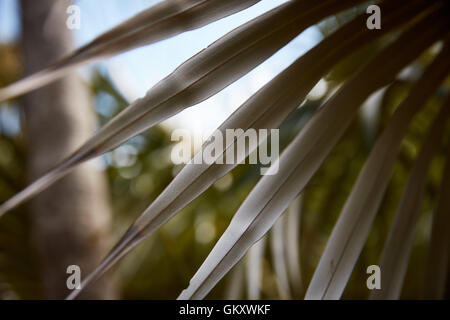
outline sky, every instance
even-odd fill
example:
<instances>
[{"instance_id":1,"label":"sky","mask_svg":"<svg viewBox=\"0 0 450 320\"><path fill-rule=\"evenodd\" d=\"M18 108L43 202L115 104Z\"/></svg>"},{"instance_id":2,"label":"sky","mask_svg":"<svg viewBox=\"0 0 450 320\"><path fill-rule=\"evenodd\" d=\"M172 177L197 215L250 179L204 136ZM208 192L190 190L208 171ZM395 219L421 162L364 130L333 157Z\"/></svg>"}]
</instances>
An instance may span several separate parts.
<instances>
[{"instance_id":1,"label":"sky","mask_svg":"<svg viewBox=\"0 0 450 320\"><path fill-rule=\"evenodd\" d=\"M173 38L127 52L83 68L79 71L86 76L93 67L99 67L107 71L116 86L128 101L132 101L144 95L151 87L170 73L180 64L211 43L228 32L251 19L285 2L285 0L262 0L257 4L243 11L199 29L187 32ZM167 127L188 129L195 135L202 135L210 133L216 128L237 108L254 93L295 60L321 40L322 36L320 32L315 26L306 30L284 48L251 72L216 95L203 102L184 111L164 123ZM81 28L74 31L75 46L79 47L122 21L159 2L159 0L79 0L74 3L81 8ZM13 42L20 38L20 25L18 0L0 0L0 42Z\"/></svg>"}]
</instances>

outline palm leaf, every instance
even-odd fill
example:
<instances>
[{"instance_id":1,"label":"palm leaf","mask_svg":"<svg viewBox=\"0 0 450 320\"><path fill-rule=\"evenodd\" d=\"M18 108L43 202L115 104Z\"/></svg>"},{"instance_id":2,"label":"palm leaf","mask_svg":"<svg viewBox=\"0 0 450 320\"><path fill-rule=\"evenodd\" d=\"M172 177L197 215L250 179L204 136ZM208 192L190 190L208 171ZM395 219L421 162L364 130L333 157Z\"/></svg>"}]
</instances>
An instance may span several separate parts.
<instances>
[{"instance_id":1,"label":"palm leaf","mask_svg":"<svg viewBox=\"0 0 450 320\"><path fill-rule=\"evenodd\" d=\"M227 287L225 291L225 299L228 300L237 300L241 299L242 295L244 280L244 264L241 262L234 267L232 272L230 275L230 279L227 284Z\"/></svg>"},{"instance_id":2,"label":"palm leaf","mask_svg":"<svg viewBox=\"0 0 450 320\"><path fill-rule=\"evenodd\" d=\"M198 28L247 8L260 1L258 0L231 0L227 1L215 0L173 0L171 1L164 1L150 8L127 20L111 30L103 34L74 52L56 62L47 68L35 74L29 76L0 90L0 101L7 100L36 89L56 80L75 68L81 65L139 47L157 42L174 36L180 33Z\"/></svg>"},{"instance_id":3,"label":"palm leaf","mask_svg":"<svg viewBox=\"0 0 450 320\"><path fill-rule=\"evenodd\" d=\"M262 239L253 245L248 252L245 260L246 264L246 272L247 286L248 298L251 300L259 300L261 296L261 287L263 276L263 267L264 253L266 246L266 238L262 238Z\"/></svg>"},{"instance_id":4,"label":"palm leaf","mask_svg":"<svg viewBox=\"0 0 450 320\"><path fill-rule=\"evenodd\" d=\"M449 233L450 219L450 192L450 149L447 145L448 149L446 163L442 179L438 204L434 214L431 237L427 262L427 266L424 287L424 298L429 299L442 299L444 294L449 261L450 241Z\"/></svg>"},{"instance_id":5,"label":"palm leaf","mask_svg":"<svg viewBox=\"0 0 450 320\"><path fill-rule=\"evenodd\" d=\"M415 227L419 216L421 205L425 191L426 179L431 161L440 144L438 143L444 131L445 126L450 110L450 98L447 103L442 107L431 128L420 152L418 155L406 186L389 234L388 239L383 250L380 267L383 272L383 276L381 280L381 289L372 291L371 299L399 299L408 263L409 257L413 243Z\"/></svg>"},{"instance_id":6,"label":"palm leaf","mask_svg":"<svg viewBox=\"0 0 450 320\"><path fill-rule=\"evenodd\" d=\"M107 124L89 139L81 148L70 156L59 165L2 205L0 209L0 216L31 197L40 192L69 172L79 164L110 150L136 135L156 124L178 113L184 109L207 99L247 73L281 48L312 23L355 3L360 0L348 0L342 1L329 0L319 3L312 1L293 1L285 4L245 24L226 35L184 63L171 74L153 87L144 98L137 100Z\"/></svg>"},{"instance_id":7,"label":"palm leaf","mask_svg":"<svg viewBox=\"0 0 450 320\"><path fill-rule=\"evenodd\" d=\"M400 12L399 8L386 16L385 29L381 32L372 33L368 30L357 28L366 21L364 15L357 18L307 53L265 86L246 102L222 124L219 130L224 133L229 129L240 128L245 129L276 128L291 110L298 106L317 81L338 61L353 50L355 46L364 44L382 35L408 18L405 12ZM181 171L171 183L133 225L103 262L85 281L84 286L102 273L145 237L158 228L185 206L199 195L215 181L227 173L245 158L248 153L241 155L233 165L225 164L198 164L203 152L204 145L202 151L196 154L189 164ZM233 144L225 147L223 153L216 156L218 158L230 148L234 147L245 136L241 135ZM412 10L419 9L421 1L417 1ZM251 152L256 146L251 146L247 151ZM286 82L296 84L291 86L286 86Z\"/></svg>"},{"instance_id":8,"label":"palm leaf","mask_svg":"<svg viewBox=\"0 0 450 320\"><path fill-rule=\"evenodd\" d=\"M300 258L300 245L299 241L300 237L301 204L302 202L301 197L299 197L290 205L286 214L286 222L287 226L286 235L286 245L287 267L287 274L289 275L292 288L292 292L294 297L298 297L302 289L302 282Z\"/></svg>"},{"instance_id":9,"label":"palm leaf","mask_svg":"<svg viewBox=\"0 0 450 320\"><path fill-rule=\"evenodd\" d=\"M306 299L339 299L344 289L370 230L373 220L382 199L383 194L388 184L394 163L401 142L411 120L432 93L443 80L450 69L449 57L450 49L447 45L426 71L420 80L416 84L405 101L398 107L387 128L378 139L356 182L328 241L327 245L313 276L306 295Z\"/></svg>"},{"instance_id":10,"label":"palm leaf","mask_svg":"<svg viewBox=\"0 0 450 320\"><path fill-rule=\"evenodd\" d=\"M396 41L390 45L338 91L300 133L283 153L278 162L270 169L279 167L278 174L264 176L250 194L234 216L229 226L198 271L191 280L189 286L180 294L179 299L202 299L228 271L235 264L239 261L251 245L263 236L272 226L280 215L300 192L348 125L356 112L357 108L370 93L388 83L404 66L408 64L421 52L428 47L442 35L442 28L445 23L445 18L435 11L407 31Z\"/></svg>"},{"instance_id":11,"label":"palm leaf","mask_svg":"<svg viewBox=\"0 0 450 320\"><path fill-rule=\"evenodd\" d=\"M369 54L356 70L345 71L340 80L349 79L336 87L331 95L270 168L239 208L226 230L178 299L201 299L247 254L247 277L249 298L261 298L260 279L264 254L264 236L274 226L271 237L273 265L277 276L280 298L298 297L301 287L298 243L300 211L294 199L298 197L352 122L360 106L375 92L395 86L390 84L402 70L438 41L445 40L439 53L429 49L426 53L434 58L404 100L400 103L385 129L378 138L343 208L306 293L306 299L340 299L367 238L389 182L401 144L409 125L430 96L435 93L450 71L449 10L447 1L407 0L386 0L378 3L383 13L382 30L366 29L367 14L362 14L340 28L292 64L245 102L217 129L224 137L228 129L242 129L232 142L226 140L221 150L215 149L215 160L226 158L238 146L246 143L245 129L277 129L293 110L299 107L312 87L331 70L335 71L355 57L354 53L368 52L368 44L381 37L388 45L376 54ZM46 188L84 162L111 150L136 135L170 117L214 95L249 72L281 49L304 30L331 15L338 14L338 25L354 16L357 6L365 0L292 0L250 21L227 34L182 64L172 73L149 90L144 97L135 101L97 132L84 144L52 170L0 206L0 216ZM155 5L121 24L43 70L0 90L0 101L12 98L45 85L61 77L78 66L168 38L183 32L201 27L251 6L259 0L171 0ZM217 140L214 134L167 187L136 220L98 267L82 281L84 288L226 174L258 147L252 140L244 152L237 154L234 164L201 164L204 152L209 152ZM450 96L433 123L412 170L384 249L381 263L383 274L382 290L372 293L372 298L399 298L407 267L429 167L436 152L449 115ZM442 297L449 251L448 220L449 163L447 163L433 225L425 289L425 296ZM243 263L234 275L228 296L238 296L242 286L235 285L244 277ZM403 33L391 34L391 30L404 25ZM81 291L73 291L68 299L75 298ZM340 12L352 6L353 11Z\"/></svg>"},{"instance_id":12,"label":"palm leaf","mask_svg":"<svg viewBox=\"0 0 450 320\"><path fill-rule=\"evenodd\" d=\"M288 274L287 263L286 261L287 253L285 249L285 241L284 237L286 234L286 226L287 214L289 211L289 207L286 213L276 222L271 231L270 237L271 243L272 265L273 265L277 282L278 292L281 299L287 300L291 298Z\"/></svg>"}]
</instances>

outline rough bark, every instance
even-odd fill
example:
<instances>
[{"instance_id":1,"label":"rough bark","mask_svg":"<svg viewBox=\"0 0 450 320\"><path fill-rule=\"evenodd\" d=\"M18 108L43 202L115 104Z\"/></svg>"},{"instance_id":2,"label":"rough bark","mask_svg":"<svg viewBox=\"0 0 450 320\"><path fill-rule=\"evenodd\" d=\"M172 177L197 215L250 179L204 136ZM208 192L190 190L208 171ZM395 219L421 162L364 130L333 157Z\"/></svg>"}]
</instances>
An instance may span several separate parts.
<instances>
[{"instance_id":1,"label":"rough bark","mask_svg":"<svg viewBox=\"0 0 450 320\"><path fill-rule=\"evenodd\" d=\"M67 275L66 270L69 265L80 265L82 277L91 271L106 253L110 220L110 209L108 205L106 181L104 175L88 163L57 183L30 202L33 230L32 238L37 250L44 290L45 299L63 299L69 292L66 285ZM75 73L61 80L24 97L25 126L28 142L28 173L30 180L34 180L82 144L94 130L95 116L91 105L88 90ZM68 1L56 0L21 0L22 11L23 43L25 70L27 74L37 71L41 69L73 49L72 33L66 26ZM111 281L104 277L85 290L80 297L86 299L107 299L116 297Z\"/></svg>"}]
</instances>

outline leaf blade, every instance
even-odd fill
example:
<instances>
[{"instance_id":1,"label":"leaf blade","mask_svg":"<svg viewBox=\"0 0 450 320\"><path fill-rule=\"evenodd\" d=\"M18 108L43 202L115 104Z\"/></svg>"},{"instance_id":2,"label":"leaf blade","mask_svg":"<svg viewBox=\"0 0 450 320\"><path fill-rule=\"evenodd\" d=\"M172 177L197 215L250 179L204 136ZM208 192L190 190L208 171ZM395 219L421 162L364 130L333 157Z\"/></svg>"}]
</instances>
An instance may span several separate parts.
<instances>
[{"instance_id":1,"label":"leaf blade","mask_svg":"<svg viewBox=\"0 0 450 320\"><path fill-rule=\"evenodd\" d=\"M423 294L425 299L442 299L445 291L445 286L449 261L450 249L450 240L449 233L450 219L448 213L450 210L450 148L447 147L449 151L447 153L445 167L440 188L440 192L437 207L434 212L432 228L431 238L428 250L427 264Z\"/></svg>"},{"instance_id":2,"label":"leaf blade","mask_svg":"<svg viewBox=\"0 0 450 320\"><path fill-rule=\"evenodd\" d=\"M421 205L424 195L427 175L431 161L438 148L441 136L442 136L449 114L450 106L450 97L447 102L442 106L441 110L435 119L416 159L405 188L386 242L383 250L380 264L380 268L383 272L383 276L381 282L381 289L372 291L369 299L399 299L407 269L410 253L412 249L415 229L420 212Z\"/></svg>"},{"instance_id":3,"label":"leaf blade","mask_svg":"<svg viewBox=\"0 0 450 320\"><path fill-rule=\"evenodd\" d=\"M381 33L374 33L359 28L360 24L365 22L365 15L360 16L341 30L317 46L270 82L245 103L222 124L219 130L223 132L228 128L269 128L276 127L289 112L299 104L314 85L335 63L351 52L355 46L363 45L404 22L410 16L399 6L391 14L386 16L385 27ZM224 165L206 166L190 164L184 168L163 192L137 220L131 228L129 233L123 237L121 243L128 242L133 246L159 227L169 219L177 212L205 190L212 183L231 170L234 166ZM123 255L120 251L113 250L102 264L96 269L85 283L86 286L97 275L101 274ZM286 83L295 83L299 79L304 79L300 87L295 86L293 89L287 90ZM198 179L206 170L214 170L208 176ZM263 114L260 118L253 119L253 114ZM401 3L399 2L386 2L390 5ZM302 71L307 75L300 77ZM425 2L417 1L416 5ZM414 8L419 11L420 5ZM197 163L194 158L191 163ZM116 255L116 260L112 259Z\"/></svg>"},{"instance_id":4,"label":"leaf blade","mask_svg":"<svg viewBox=\"0 0 450 320\"><path fill-rule=\"evenodd\" d=\"M367 94L374 91L386 81L385 77L393 77L399 70L433 42L427 33L423 33L423 25L436 20L429 17L424 22L420 23L409 30L403 35L400 40L392 44L359 73L319 111L282 154L279 160L280 165L277 175L268 175L263 177L249 195L233 218L229 226L198 271L191 280L188 287L180 295L177 299L202 299L211 289L229 270L233 265L239 261L251 245L266 233L289 204L299 193L307 182L343 131L341 127L345 127L350 122L352 114L343 116L338 113L337 106L346 107L347 113L356 112L358 106ZM361 85L361 80L367 78L367 74L378 74L378 76L371 80L369 84ZM385 61L387 57L391 57L392 65L380 67L379 61ZM353 87L360 88L359 96L354 94ZM340 103L350 99L351 105ZM335 122L339 123L338 127L331 125ZM276 168L278 164L270 168Z\"/></svg>"},{"instance_id":5,"label":"leaf blade","mask_svg":"<svg viewBox=\"0 0 450 320\"><path fill-rule=\"evenodd\" d=\"M217 0L176 0L174 1L165 1L149 8L120 24L116 27L101 35L89 43L43 70L18 81L0 90L0 101L8 100L53 82L78 66L145 45L169 38L183 32L198 28L249 7L261 0L231 0L226 2Z\"/></svg>"},{"instance_id":6,"label":"leaf blade","mask_svg":"<svg viewBox=\"0 0 450 320\"><path fill-rule=\"evenodd\" d=\"M389 180L397 152L408 125L421 106L434 91L448 72L449 64L445 62L448 58L449 50L447 47L431 65L411 91L409 95L397 109L388 126L378 139L355 184L350 195L347 200L330 237L310 284L305 299L339 299L350 276L352 270L367 237L373 220L381 201L383 193Z\"/></svg>"},{"instance_id":7,"label":"leaf blade","mask_svg":"<svg viewBox=\"0 0 450 320\"><path fill-rule=\"evenodd\" d=\"M330 11L337 10L353 3L358 0L348 0L336 3L336 0L328 0L323 3L317 4L312 1L291 2L280 6L232 31L181 65L174 72L152 88L145 97L136 101L97 132L81 147L54 169L5 203L0 208L0 217L9 210L41 191L81 163L108 151L141 132L192 105L201 102L222 89L252 69L261 62L270 56L292 39L312 22L326 15ZM272 26L280 19L285 22L277 29ZM337 3L333 6L323 11L323 4Z\"/></svg>"}]
</instances>

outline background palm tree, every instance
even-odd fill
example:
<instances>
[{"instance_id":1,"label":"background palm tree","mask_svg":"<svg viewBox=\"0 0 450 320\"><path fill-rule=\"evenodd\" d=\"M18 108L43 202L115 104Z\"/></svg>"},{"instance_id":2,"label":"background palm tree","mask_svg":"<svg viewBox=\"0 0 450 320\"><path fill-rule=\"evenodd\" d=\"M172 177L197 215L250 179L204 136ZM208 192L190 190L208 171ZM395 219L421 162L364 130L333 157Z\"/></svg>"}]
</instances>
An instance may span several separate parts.
<instances>
[{"instance_id":1,"label":"background palm tree","mask_svg":"<svg viewBox=\"0 0 450 320\"><path fill-rule=\"evenodd\" d=\"M68 265L78 265L84 270L92 268L97 264L105 253L109 239L110 213L105 181L103 175L88 165L84 165L35 198L30 204L32 239L33 244L36 248L44 289L44 296L51 299L62 299L69 293L66 284L67 275L66 270ZM77 76L71 75L47 87L26 95L23 104L25 115L25 129L28 145L27 150L28 176L30 180L34 180L54 165L55 159L60 159L70 152L89 136L95 126L94 118L87 90ZM32 73L73 49L70 29L60 27L66 20L65 9L71 2L40 1L21 1L23 28L23 49L26 73ZM85 298L103 299L116 297L111 282L106 279L86 292Z\"/></svg>"}]
</instances>

